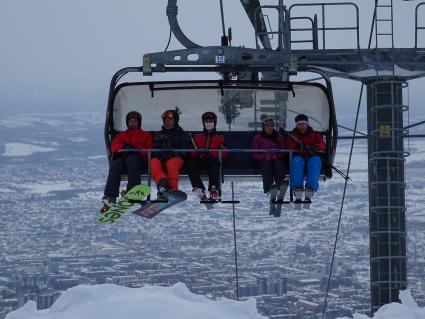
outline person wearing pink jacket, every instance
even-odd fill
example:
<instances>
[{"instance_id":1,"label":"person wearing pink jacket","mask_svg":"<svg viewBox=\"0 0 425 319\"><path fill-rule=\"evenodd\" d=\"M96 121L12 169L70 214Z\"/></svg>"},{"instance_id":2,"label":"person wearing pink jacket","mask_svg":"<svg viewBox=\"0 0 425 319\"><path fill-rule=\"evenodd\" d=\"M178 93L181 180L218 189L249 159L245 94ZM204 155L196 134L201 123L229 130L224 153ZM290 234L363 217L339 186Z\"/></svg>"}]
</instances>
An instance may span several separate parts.
<instances>
[{"instance_id":1,"label":"person wearing pink jacket","mask_svg":"<svg viewBox=\"0 0 425 319\"><path fill-rule=\"evenodd\" d=\"M285 177L285 166L284 161L286 157L286 154L281 152L253 152L252 157L258 164L261 169L264 193L269 193L272 185L276 183L278 190ZM274 129L274 120L271 118L266 118L262 120L262 132L254 137L252 141L252 149L285 149L285 137Z\"/></svg>"}]
</instances>

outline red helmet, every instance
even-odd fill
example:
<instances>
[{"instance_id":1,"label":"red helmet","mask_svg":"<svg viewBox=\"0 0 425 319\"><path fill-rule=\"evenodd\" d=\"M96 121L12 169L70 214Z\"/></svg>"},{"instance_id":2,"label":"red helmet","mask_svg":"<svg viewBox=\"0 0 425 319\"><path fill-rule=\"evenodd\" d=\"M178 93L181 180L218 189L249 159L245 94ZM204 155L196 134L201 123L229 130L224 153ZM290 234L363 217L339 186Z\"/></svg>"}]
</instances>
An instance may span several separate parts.
<instances>
[{"instance_id":1,"label":"red helmet","mask_svg":"<svg viewBox=\"0 0 425 319\"><path fill-rule=\"evenodd\" d=\"M169 110L164 111L161 116L161 117L163 120L167 117L170 117L174 119L176 125L178 124L179 120L179 114L178 110L169 109Z\"/></svg>"}]
</instances>

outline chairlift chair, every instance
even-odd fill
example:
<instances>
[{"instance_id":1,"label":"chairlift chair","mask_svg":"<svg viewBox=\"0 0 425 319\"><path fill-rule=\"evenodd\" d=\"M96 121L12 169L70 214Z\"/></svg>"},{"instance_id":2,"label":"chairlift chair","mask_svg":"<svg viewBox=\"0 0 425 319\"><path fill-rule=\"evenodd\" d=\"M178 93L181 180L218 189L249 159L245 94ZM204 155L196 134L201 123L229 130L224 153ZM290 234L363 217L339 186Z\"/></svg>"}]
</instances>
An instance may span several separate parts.
<instances>
[{"instance_id":1,"label":"chairlift chair","mask_svg":"<svg viewBox=\"0 0 425 319\"><path fill-rule=\"evenodd\" d=\"M130 73L142 73L141 68L126 68L117 72L112 79L110 88L105 125L105 143L109 160L111 160L111 142L118 132L126 129L126 114L134 109L142 114L142 129L152 132L160 130L162 123L160 115L164 110L177 107L181 110L180 125L183 129L191 133L202 131L201 115L208 110L214 112L218 115L217 131L223 134L230 154L222 166L222 175L236 178L249 177L260 175L259 169L251 159L251 154L243 150L250 150L252 138L261 131L261 120L263 116L273 117L278 127L290 132L295 126L294 117L301 113L308 115L312 127L323 134L326 141L326 151L323 157L322 179L332 178L332 170L330 166L333 162L337 143L337 125L331 88L318 83L304 82L275 82L216 80L198 81L139 82L135 81L121 82L121 78ZM183 169L182 176L186 175Z\"/></svg>"}]
</instances>

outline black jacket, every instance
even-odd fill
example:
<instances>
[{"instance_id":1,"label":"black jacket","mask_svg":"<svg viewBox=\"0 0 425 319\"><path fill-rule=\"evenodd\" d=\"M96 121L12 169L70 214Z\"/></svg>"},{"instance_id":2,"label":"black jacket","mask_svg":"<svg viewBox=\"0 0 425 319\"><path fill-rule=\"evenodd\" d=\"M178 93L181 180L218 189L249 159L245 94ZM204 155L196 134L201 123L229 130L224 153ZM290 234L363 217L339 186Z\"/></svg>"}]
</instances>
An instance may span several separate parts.
<instances>
[{"instance_id":1,"label":"black jacket","mask_svg":"<svg viewBox=\"0 0 425 319\"><path fill-rule=\"evenodd\" d=\"M171 129L165 129L164 126L160 132L154 133L153 138L153 142L154 148L161 149L193 149L194 147L190 137L188 133L183 130L180 126L176 126L175 128ZM162 161L166 161L171 158L177 156L185 158L190 153L180 152L167 151L163 152L157 152L152 155Z\"/></svg>"}]
</instances>

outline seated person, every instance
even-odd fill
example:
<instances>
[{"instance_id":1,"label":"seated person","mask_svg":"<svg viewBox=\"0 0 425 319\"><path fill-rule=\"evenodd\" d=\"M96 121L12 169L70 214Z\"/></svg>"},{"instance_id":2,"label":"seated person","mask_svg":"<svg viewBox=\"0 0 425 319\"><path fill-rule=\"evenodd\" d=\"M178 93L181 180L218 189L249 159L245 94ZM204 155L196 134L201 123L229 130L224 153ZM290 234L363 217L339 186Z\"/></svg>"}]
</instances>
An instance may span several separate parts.
<instances>
[{"instance_id":1,"label":"seated person","mask_svg":"<svg viewBox=\"0 0 425 319\"><path fill-rule=\"evenodd\" d=\"M305 201L310 202L313 195L319 188L319 180L322 163L320 153L325 152L325 143L323 137L320 132L314 131L309 124L308 117L304 114L300 114L295 117L296 126L291 133L288 133L287 142L287 147L298 152L293 153L290 169L290 183L291 191L294 191L295 198L295 202L301 202L303 193L305 192ZM304 176L305 168L307 168L306 175L307 177L304 186Z\"/></svg>"},{"instance_id":2,"label":"seated person","mask_svg":"<svg viewBox=\"0 0 425 319\"><path fill-rule=\"evenodd\" d=\"M171 189L177 191L180 171L184 164L186 157L187 157L185 152L171 151L164 150L166 151L153 153L151 161L151 172L158 189L158 198L162 198L166 197L165 193ZM154 148L159 149L193 149L189 134L182 129L179 125L179 110L177 108L164 111L161 116L163 121L162 130L153 136L153 140Z\"/></svg>"},{"instance_id":3,"label":"seated person","mask_svg":"<svg viewBox=\"0 0 425 319\"><path fill-rule=\"evenodd\" d=\"M121 179L121 175L127 172L128 178L127 191L141 183L141 175L143 166L147 167L147 152L139 151L123 152L119 152L120 150L131 149L152 149L152 137L150 133L146 132L141 129L142 117L140 113L136 111L131 111L126 116L126 120L127 130L119 133L113 140L111 145L112 159L104 192L104 195L102 199L103 205L100 212L106 212L109 207L116 202L116 198L119 194L119 188Z\"/></svg>"},{"instance_id":4,"label":"seated person","mask_svg":"<svg viewBox=\"0 0 425 319\"><path fill-rule=\"evenodd\" d=\"M208 190L210 194L210 199L219 200L221 196L220 191L221 190L219 153L215 152L205 153L207 152L193 152L190 159L187 162L187 168L189 177L193 188L192 192L196 194L202 201L207 199L205 192L206 189L200 177L200 168L206 168L209 180ZM224 149L224 136L216 132L217 117L215 113L211 112L207 112L202 115L203 132L195 135L193 141L195 148L204 149ZM227 153L221 153L223 159L227 158Z\"/></svg>"},{"instance_id":5,"label":"seated person","mask_svg":"<svg viewBox=\"0 0 425 319\"><path fill-rule=\"evenodd\" d=\"M264 193L269 193L272 185L276 184L278 190L285 177L285 167L284 160L287 154L283 153L263 152L253 152L252 155L253 159L258 163L261 169ZM262 132L254 137L252 141L252 149L285 149L285 140L283 135L275 130L273 118L264 118L262 121Z\"/></svg>"}]
</instances>

